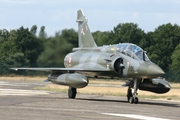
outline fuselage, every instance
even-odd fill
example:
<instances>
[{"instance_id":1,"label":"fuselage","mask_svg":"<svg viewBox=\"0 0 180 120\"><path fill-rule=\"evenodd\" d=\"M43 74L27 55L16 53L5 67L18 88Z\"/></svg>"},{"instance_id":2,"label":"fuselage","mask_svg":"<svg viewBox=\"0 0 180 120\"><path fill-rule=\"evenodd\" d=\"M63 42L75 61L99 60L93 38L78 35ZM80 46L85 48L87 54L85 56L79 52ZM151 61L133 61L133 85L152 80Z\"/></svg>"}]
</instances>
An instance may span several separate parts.
<instances>
[{"instance_id":1,"label":"fuselage","mask_svg":"<svg viewBox=\"0 0 180 120\"><path fill-rule=\"evenodd\" d=\"M87 73L88 73L89 76L101 76L118 77L139 78L151 78L158 77L164 74L164 71L158 66L150 61L145 52L139 47L133 44L127 43L123 43L121 44L117 44L113 45L105 46L90 48L74 48L73 51L75 52L70 53L66 56L64 60L64 64L66 68L83 68L94 69L92 70L97 69L97 71L93 72L89 72L83 71ZM105 70L108 72L102 72L99 70Z\"/></svg>"}]
</instances>

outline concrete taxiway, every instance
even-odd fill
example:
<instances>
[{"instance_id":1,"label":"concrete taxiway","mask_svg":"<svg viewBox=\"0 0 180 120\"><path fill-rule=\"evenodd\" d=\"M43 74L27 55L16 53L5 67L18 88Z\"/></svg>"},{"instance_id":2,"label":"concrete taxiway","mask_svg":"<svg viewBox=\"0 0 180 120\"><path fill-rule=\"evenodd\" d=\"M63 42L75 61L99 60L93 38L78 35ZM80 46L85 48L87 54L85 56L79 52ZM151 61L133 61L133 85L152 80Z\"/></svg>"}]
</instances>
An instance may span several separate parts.
<instances>
[{"instance_id":1,"label":"concrete taxiway","mask_svg":"<svg viewBox=\"0 0 180 120\"><path fill-rule=\"evenodd\" d=\"M0 80L0 120L33 120L71 120L69 119L78 120L110 120L108 119L116 120L120 120L118 119L125 120L133 119L148 120L180 120L180 102L168 101L154 100L142 99L140 98L139 104L128 104L125 97L106 96L98 95L94 95L78 94L76 99L67 99L67 93L59 93L36 90L33 90L33 88L39 86L43 86L50 83L37 82L25 81L7 81Z\"/></svg>"}]
</instances>

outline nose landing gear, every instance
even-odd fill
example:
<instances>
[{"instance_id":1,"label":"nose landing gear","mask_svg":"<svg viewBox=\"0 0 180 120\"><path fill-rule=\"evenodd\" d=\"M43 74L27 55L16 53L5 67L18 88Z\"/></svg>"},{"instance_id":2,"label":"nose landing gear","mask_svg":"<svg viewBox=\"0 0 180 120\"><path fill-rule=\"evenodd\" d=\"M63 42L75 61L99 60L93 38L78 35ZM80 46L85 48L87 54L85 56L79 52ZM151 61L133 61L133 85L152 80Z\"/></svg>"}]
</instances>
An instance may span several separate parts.
<instances>
[{"instance_id":1,"label":"nose landing gear","mask_svg":"<svg viewBox=\"0 0 180 120\"><path fill-rule=\"evenodd\" d=\"M131 81L130 81L128 86L127 95L127 99L129 103L134 104L132 103L137 104L139 101L138 96L137 98L138 92L137 94L139 84L139 80L135 79Z\"/></svg>"}]
</instances>

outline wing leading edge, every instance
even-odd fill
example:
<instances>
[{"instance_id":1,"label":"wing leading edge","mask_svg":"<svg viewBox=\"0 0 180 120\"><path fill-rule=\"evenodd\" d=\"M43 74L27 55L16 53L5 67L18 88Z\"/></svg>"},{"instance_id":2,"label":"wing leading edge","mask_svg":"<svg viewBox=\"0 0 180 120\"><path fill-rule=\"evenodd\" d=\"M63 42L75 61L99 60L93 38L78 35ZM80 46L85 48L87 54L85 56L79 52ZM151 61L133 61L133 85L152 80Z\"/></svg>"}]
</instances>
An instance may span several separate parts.
<instances>
[{"instance_id":1,"label":"wing leading edge","mask_svg":"<svg viewBox=\"0 0 180 120\"><path fill-rule=\"evenodd\" d=\"M78 71L91 72L95 72L98 71L96 72L101 71L111 71L108 69L100 69L86 68L8 68L16 71L21 70L25 70L40 71Z\"/></svg>"}]
</instances>

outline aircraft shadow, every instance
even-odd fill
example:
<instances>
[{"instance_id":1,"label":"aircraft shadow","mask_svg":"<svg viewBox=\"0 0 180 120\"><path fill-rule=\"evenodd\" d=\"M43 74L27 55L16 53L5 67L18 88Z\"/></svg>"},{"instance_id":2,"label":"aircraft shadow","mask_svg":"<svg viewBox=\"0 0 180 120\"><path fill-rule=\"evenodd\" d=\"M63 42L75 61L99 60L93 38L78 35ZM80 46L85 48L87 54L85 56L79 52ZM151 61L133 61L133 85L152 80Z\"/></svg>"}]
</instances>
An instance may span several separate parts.
<instances>
[{"instance_id":1,"label":"aircraft shadow","mask_svg":"<svg viewBox=\"0 0 180 120\"><path fill-rule=\"evenodd\" d=\"M147 102L146 99L142 99L141 101L141 97L138 104L139 105L148 105L159 106L174 107L180 107L180 102L176 102L178 103L172 101L172 102L170 101L166 101L168 102L159 100L153 100L147 99ZM100 98L96 98L96 96L92 96L94 97L85 98L81 98L83 97L79 98L78 97L76 98L71 100L79 100L80 102L80 100L89 101L105 102L109 102L120 103L131 104L129 103L125 100L116 100L106 99ZM56 100L62 99L66 99L70 100L72 99L70 99L68 98L63 96L59 98L60 97L55 96L53 97L49 97L46 99L58 99ZM45 98L44 96L43 99Z\"/></svg>"},{"instance_id":2,"label":"aircraft shadow","mask_svg":"<svg viewBox=\"0 0 180 120\"><path fill-rule=\"evenodd\" d=\"M146 102L142 101L141 103L141 101L137 104L144 104L148 105L149 103L149 105L160 106L173 107L180 107L180 104L177 104L173 102L174 103L168 103L170 102L166 103L168 102L164 103L166 102L161 103L160 101L158 102L154 102L156 101L148 102L150 101Z\"/></svg>"},{"instance_id":3,"label":"aircraft shadow","mask_svg":"<svg viewBox=\"0 0 180 120\"><path fill-rule=\"evenodd\" d=\"M109 100L105 99L101 99L89 98L90 99L86 98L76 98L76 100L80 100L93 101L106 102L118 102L119 104L119 102L123 103L127 103L127 101L119 100L111 100L107 99Z\"/></svg>"},{"instance_id":4,"label":"aircraft shadow","mask_svg":"<svg viewBox=\"0 0 180 120\"><path fill-rule=\"evenodd\" d=\"M150 105L159 106L174 107L180 107L180 104L177 103L177 104L173 102L174 103L170 103L166 102L167 103L163 102L163 103L160 101L155 102L157 101L146 101L148 102L143 101L139 101L138 105ZM131 104L127 102L128 101L122 100L115 100L103 99L89 98L90 99L86 98L76 98L76 100L82 100L91 101L106 102L111 102L124 103Z\"/></svg>"}]
</instances>

